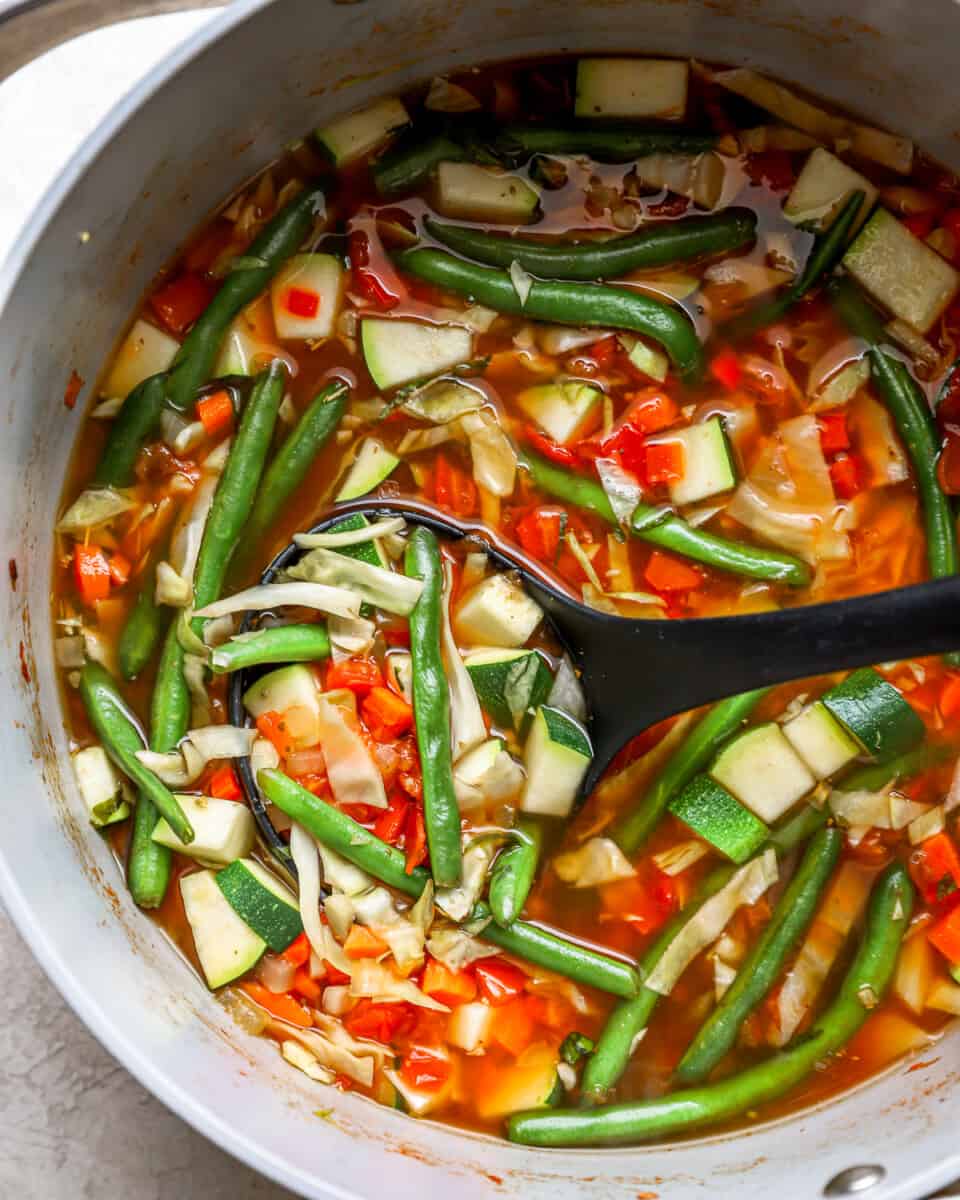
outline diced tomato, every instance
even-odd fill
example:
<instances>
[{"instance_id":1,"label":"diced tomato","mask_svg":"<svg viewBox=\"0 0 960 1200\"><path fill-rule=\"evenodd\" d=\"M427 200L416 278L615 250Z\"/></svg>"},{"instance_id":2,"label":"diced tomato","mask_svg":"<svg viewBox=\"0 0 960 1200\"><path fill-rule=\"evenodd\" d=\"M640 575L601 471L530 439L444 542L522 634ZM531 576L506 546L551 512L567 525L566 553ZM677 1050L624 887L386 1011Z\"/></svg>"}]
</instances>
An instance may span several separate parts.
<instances>
[{"instance_id":1,"label":"diced tomato","mask_svg":"<svg viewBox=\"0 0 960 1200\"><path fill-rule=\"evenodd\" d=\"M412 707L404 698L385 687L373 687L362 701L361 711L364 722L374 739L380 742L387 742L395 740L412 728L414 716Z\"/></svg>"},{"instance_id":2,"label":"diced tomato","mask_svg":"<svg viewBox=\"0 0 960 1200\"><path fill-rule=\"evenodd\" d=\"M301 1027L311 1027L313 1023L312 1018L294 998L287 994L275 994L259 983L245 982L239 986L253 1001L279 1019Z\"/></svg>"},{"instance_id":3,"label":"diced tomato","mask_svg":"<svg viewBox=\"0 0 960 1200\"><path fill-rule=\"evenodd\" d=\"M672 878L659 870L651 861L641 865L636 876L604 885L601 890L604 911L610 915L629 924L641 934L650 934L661 928L678 908L678 896L676 884Z\"/></svg>"},{"instance_id":4,"label":"diced tomato","mask_svg":"<svg viewBox=\"0 0 960 1200\"><path fill-rule=\"evenodd\" d=\"M109 596L111 585L110 565L100 546L77 543L74 549L74 560L73 564L75 581L83 602L91 607Z\"/></svg>"},{"instance_id":5,"label":"diced tomato","mask_svg":"<svg viewBox=\"0 0 960 1200\"><path fill-rule=\"evenodd\" d=\"M578 454L543 434L532 425L527 424L523 427L522 434L523 440L534 450L543 457L560 465L569 467L573 469L583 469L584 464Z\"/></svg>"},{"instance_id":6,"label":"diced tomato","mask_svg":"<svg viewBox=\"0 0 960 1200\"><path fill-rule=\"evenodd\" d=\"M960 855L950 835L944 831L924 841L912 854L909 861L910 874L921 893L926 904L934 905L945 900L960 888Z\"/></svg>"},{"instance_id":7,"label":"diced tomato","mask_svg":"<svg viewBox=\"0 0 960 1200\"><path fill-rule=\"evenodd\" d=\"M446 1085L452 1069L450 1059L437 1050L413 1045L403 1058L400 1067L401 1078L411 1087L421 1091L435 1091Z\"/></svg>"},{"instance_id":8,"label":"diced tomato","mask_svg":"<svg viewBox=\"0 0 960 1200\"><path fill-rule=\"evenodd\" d=\"M320 297L315 291L296 287L292 287L287 290L284 300L287 311L292 315L309 319L315 317L319 311Z\"/></svg>"},{"instance_id":9,"label":"diced tomato","mask_svg":"<svg viewBox=\"0 0 960 1200\"><path fill-rule=\"evenodd\" d=\"M960 494L960 433L952 429L948 429L944 438L940 454L937 463L937 477L943 491L950 495Z\"/></svg>"},{"instance_id":10,"label":"diced tomato","mask_svg":"<svg viewBox=\"0 0 960 1200\"><path fill-rule=\"evenodd\" d=\"M477 487L471 476L456 464L444 453L439 452L434 462L433 494L437 504L455 516L466 517L472 515L476 512L478 501Z\"/></svg>"},{"instance_id":11,"label":"diced tomato","mask_svg":"<svg viewBox=\"0 0 960 1200\"><path fill-rule=\"evenodd\" d=\"M337 663L332 662L327 666L325 686L328 691L343 688L350 690L360 696L365 696L373 687L383 687L384 681L379 665L373 658L350 658Z\"/></svg>"},{"instance_id":12,"label":"diced tomato","mask_svg":"<svg viewBox=\"0 0 960 1200\"><path fill-rule=\"evenodd\" d=\"M835 457L829 468L830 477L836 496L841 499L851 499L866 487L867 468L860 456L853 453L842 452Z\"/></svg>"},{"instance_id":13,"label":"diced tomato","mask_svg":"<svg viewBox=\"0 0 960 1200\"><path fill-rule=\"evenodd\" d=\"M288 962L297 967L302 967L307 963L310 957L311 949L309 941L305 932L301 932L282 953L282 957Z\"/></svg>"},{"instance_id":14,"label":"diced tomato","mask_svg":"<svg viewBox=\"0 0 960 1200\"><path fill-rule=\"evenodd\" d=\"M233 402L229 391L222 389L199 400L196 405L197 417L201 422L208 437L215 438L227 432L232 428L235 416Z\"/></svg>"},{"instance_id":15,"label":"diced tomato","mask_svg":"<svg viewBox=\"0 0 960 1200\"><path fill-rule=\"evenodd\" d=\"M396 306L403 297L404 293L397 280L387 278L386 273L378 270L371 261L369 234L360 230L354 230L349 234L348 247L354 286L367 300L380 309L388 310Z\"/></svg>"},{"instance_id":16,"label":"diced tomato","mask_svg":"<svg viewBox=\"0 0 960 1200\"><path fill-rule=\"evenodd\" d=\"M930 211L901 217L901 221L914 236L922 240L930 234L934 226L936 219L934 212Z\"/></svg>"},{"instance_id":17,"label":"diced tomato","mask_svg":"<svg viewBox=\"0 0 960 1200\"><path fill-rule=\"evenodd\" d=\"M960 246L960 208L953 208L947 210L940 218L939 224L949 232L954 238L958 246Z\"/></svg>"},{"instance_id":18,"label":"diced tomato","mask_svg":"<svg viewBox=\"0 0 960 1200\"><path fill-rule=\"evenodd\" d=\"M321 1001L323 989L321 983L314 979L307 970L300 968L295 973L291 990L302 997L315 1007L318 1007Z\"/></svg>"},{"instance_id":19,"label":"diced tomato","mask_svg":"<svg viewBox=\"0 0 960 1200\"><path fill-rule=\"evenodd\" d=\"M329 791L329 782L326 774L314 772L309 772L305 774L296 776L296 781L301 787L315 795L319 796L323 795Z\"/></svg>"},{"instance_id":20,"label":"diced tomato","mask_svg":"<svg viewBox=\"0 0 960 1200\"><path fill-rule=\"evenodd\" d=\"M356 1006L344 1019L345 1026L354 1037L371 1039L389 1045L395 1038L403 1036L411 1031L416 1023L416 1011L412 1005L406 1002L390 1003L375 1003L368 999L364 998L359 1000Z\"/></svg>"},{"instance_id":21,"label":"diced tomato","mask_svg":"<svg viewBox=\"0 0 960 1200\"><path fill-rule=\"evenodd\" d=\"M388 952L389 948L388 944L370 929L355 923L351 927L343 946L345 954L352 959L378 958Z\"/></svg>"},{"instance_id":22,"label":"diced tomato","mask_svg":"<svg viewBox=\"0 0 960 1200\"><path fill-rule=\"evenodd\" d=\"M465 971L452 971L440 961L429 957L421 981L421 989L429 996L450 1007L472 1001L477 995L477 981L475 976Z\"/></svg>"},{"instance_id":23,"label":"diced tomato","mask_svg":"<svg viewBox=\"0 0 960 1200\"><path fill-rule=\"evenodd\" d=\"M408 812L405 833L405 873L409 875L427 860L427 845L423 809L418 805L411 805Z\"/></svg>"},{"instance_id":24,"label":"diced tomato","mask_svg":"<svg viewBox=\"0 0 960 1200\"><path fill-rule=\"evenodd\" d=\"M214 771L207 782L205 790L207 794L216 798L237 801L242 799L243 795L238 778L232 766L225 764Z\"/></svg>"},{"instance_id":25,"label":"diced tomato","mask_svg":"<svg viewBox=\"0 0 960 1200\"><path fill-rule=\"evenodd\" d=\"M614 457L624 469L640 477L645 477L648 448L644 431L638 426L631 423L623 423L602 441L600 448L603 455Z\"/></svg>"},{"instance_id":26,"label":"diced tomato","mask_svg":"<svg viewBox=\"0 0 960 1200\"><path fill-rule=\"evenodd\" d=\"M287 757L296 749L294 740L288 730L283 715L275 711L270 711L258 717L256 721L258 732L273 744L282 760Z\"/></svg>"},{"instance_id":27,"label":"diced tomato","mask_svg":"<svg viewBox=\"0 0 960 1200\"><path fill-rule=\"evenodd\" d=\"M747 155L745 162L746 173L755 185L764 183L774 191L785 191L790 189L795 181L795 174L792 160L788 152L781 150L765 150Z\"/></svg>"},{"instance_id":28,"label":"diced tomato","mask_svg":"<svg viewBox=\"0 0 960 1200\"><path fill-rule=\"evenodd\" d=\"M506 1002L499 1007L491 1027L491 1039L513 1057L518 1057L530 1045L534 1038L535 1024L528 1001L532 998L520 996Z\"/></svg>"},{"instance_id":29,"label":"diced tomato","mask_svg":"<svg viewBox=\"0 0 960 1200\"><path fill-rule=\"evenodd\" d=\"M960 674L950 672L946 676L940 696L938 704L939 711L945 720L950 721L960 715Z\"/></svg>"},{"instance_id":30,"label":"diced tomato","mask_svg":"<svg viewBox=\"0 0 960 1200\"><path fill-rule=\"evenodd\" d=\"M111 584L116 587L124 586L128 581L132 567L130 560L123 554L116 552L111 555L109 562L109 571Z\"/></svg>"},{"instance_id":31,"label":"diced tomato","mask_svg":"<svg viewBox=\"0 0 960 1200\"><path fill-rule=\"evenodd\" d=\"M589 348L589 355L600 368L609 366L617 355L619 350L619 344L615 335L611 335L592 344Z\"/></svg>"},{"instance_id":32,"label":"diced tomato","mask_svg":"<svg viewBox=\"0 0 960 1200\"><path fill-rule=\"evenodd\" d=\"M685 456L681 442L647 442L645 454L644 476L649 485L674 483L683 477L685 466Z\"/></svg>"},{"instance_id":33,"label":"diced tomato","mask_svg":"<svg viewBox=\"0 0 960 1200\"><path fill-rule=\"evenodd\" d=\"M387 809L381 811L375 822L373 830L375 836L391 845L397 845L404 831L410 805L410 801L403 795L396 793L389 799Z\"/></svg>"},{"instance_id":34,"label":"diced tomato","mask_svg":"<svg viewBox=\"0 0 960 1200\"><path fill-rule=\"evenodd\" d=\"M323 960L324 968L324 977L325 983L331 986L341 986L349 984L350 980L350 976L336 967L327 960Z\"/></svg>"},{"instance_id":35,"label":"diced tomato","mask_svg":"<svg viewBox=\"0 0 960 1200\"><path fill-rule=\"evenodd\" d=\"M700 587L704 579L698 571L682 560L658 550L653 550L645 568L644 577L653 589L659 592L690 591Z\"/></svg>"},{"instance_id":36,"label":"diced tomato","mask_svg":"<svg viewBox=\"0 0 960 1200\"><path fill-rule=\"evenodd\" d=\"M474 969L477 982L481 996L494 1006L499 1006L524 993L527 977L520 969L510 963L492 958L486 958L476 962Z\"/></svg>"},{"instance_id":37,"label":"diced tomato","mask_svg":"<svg viewBox=\"0 0 960 1200\"><path fill-rule=\"evenodd\" d=\"M670 193L662 200L645 206L645 214L649 217L671 218L680 216L688 209L690 202L688 197L675 193Z\"/></svg>"},{"instance_id":38,"label":"diced tomato","mask_svg":"<svg viewBox=\"0 0 960 1200\"><path fill-rule=\"evenodd\" d=\"M735 390L741 385L743 378L743 369L738 356L733 350L728 348L721 351L712 359L709 365L710 374L725 387L731 390Z\"/></svg>"},{"instance_id":39,"label":"diced tomato","mask_svg":"<svg viewBox=\"0 0 960 1200\"><path fill-rule=\"evenodd\" d=\"M647 389L639 392L628 392L625 397L629 405L622 417L623 423L631 425L648 434L655 433L675 423L679 418L679 409L675 401L665 392L659 389Z\"/></svg>"},{"instance_id":40,"label":"diced tomato","mask_svg":"<svg viewBox=\"0 0 960 1200\"><path fill-rule=\"evenodd\" d=\"M540 506L530 511L515 527L517 537L523 549L532 557L542 562L554 564L559 549L562 521L564 514L563 510L552 506Z\"/></svg>"},{"instance_id":41,"label":"diced tomato","mask_svg":"<svg viewBox=\"0 0 960 1200\"><path fill-rule=\"evenodd\" d=\"M192 325L208 306L216 291L215 287L199 274L188 271L162 287L150 297L150 304L157 316L171 332L180 336Z\"/></svg>"},{"instance_id":42,"label":"diced tomato","mask_svg":"<svg viewBox=\"0 0 960 1200\"><path fill-rule=\"evenodd\" d=\"M930 943L943 954L951 964L960 965L960 906L954 908L932 926L927 933Z\"/></svg>"},{"instance_id":43,"label":"diced tomato","mask_svg":"<svg viewBox=\"0 0 960 1200\"><path fill-rule=\"evenodd\" d=\"M843 409L821 413L818 419L821 447L824 455L833 455L849 449L850 443L846 414Z\"/></svg>"}]
</instances>

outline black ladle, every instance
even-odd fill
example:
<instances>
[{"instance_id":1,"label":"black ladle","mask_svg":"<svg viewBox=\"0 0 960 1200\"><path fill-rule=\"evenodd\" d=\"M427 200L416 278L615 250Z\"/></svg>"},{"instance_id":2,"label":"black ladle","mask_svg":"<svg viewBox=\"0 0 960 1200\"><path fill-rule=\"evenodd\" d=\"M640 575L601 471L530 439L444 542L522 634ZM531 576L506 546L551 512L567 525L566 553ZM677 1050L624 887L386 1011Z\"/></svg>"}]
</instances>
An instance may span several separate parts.
<instances>
[{"instance_id":1,"label":"black ladle","mask_svg":"<svg viewBox=\"0 0 960 1200\"><path fill-rule=\"evenodd\" d=\"M375 518L401 517L447 538L475 540L498 566L519 572L528 593L541 605L557 636L579 670L586 699L594 756L580 793L587 796L618 750L634 735L665 718L744 691L844 669L960 649L960 577L952 577L845 600L735 617L637 620L603 613L582 604L565 584L515 546L500 539L482 524L459 521L425 503L410 500L365 499L339 505L309 532L322 533L351 513L360 512ZM286 847L270 825L245 759L240 772L259 824L274 850L287 857ZM261 578L266 584L305 551L292 543L273 560ZM231 677L230 720L242 725L244 671ZM249 613L242 628L252 628L254 615Z\"/></svg>"}]
</instances>

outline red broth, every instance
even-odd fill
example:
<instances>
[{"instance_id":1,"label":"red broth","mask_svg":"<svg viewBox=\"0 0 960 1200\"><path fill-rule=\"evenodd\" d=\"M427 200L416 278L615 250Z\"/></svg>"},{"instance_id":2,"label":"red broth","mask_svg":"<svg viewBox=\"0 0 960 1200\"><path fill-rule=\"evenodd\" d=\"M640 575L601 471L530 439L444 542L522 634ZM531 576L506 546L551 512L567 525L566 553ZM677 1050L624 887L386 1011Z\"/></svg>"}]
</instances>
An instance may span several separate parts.
<instances>
[{"instance_id":1,"label":"red broth","mask_svg":"<svg viewBox=\"0 0 960 1200\"><path fill-rule=\"evenodd\" d=\"M248 252L255 236L306 187L322 182L328 197L298 249L325 257L318 271L265 287L241 309L184 414L167 411L136 454L131 477L109 491L115 510L58 530L53 607L67 723L78 751L99 743L78 688L85 658L120 673L123 630L209 469L251 401L251 377L279 355L288 367L273 453L323 387L342 379L350 394L338 426L258 542L242 536L220 593L226 597L255 582L272 555L327 513L358 454L374 440L398 459L392 471L366 479L378 496L422 498L518 543L587 603L628 617L688 617L753 612L882 590L941 574L954 548L927 540L916 463L859 338L842 323L827 280L845 277L875 301L883 348L913 375L915 410L934 432L941 502L960 491L960 418L948 374L957 348L960 216L957 179L897 138L869 136L828 107L803 131L763 108L770 94L701 66L559 59L516 62L466 72L399 97L411 125L397 136L398 109L294 144L190 238L149 290L128 340L107 365L64 488L64 509L91 487L120 402L146 375L161 371L233 273L263 264ZM707 1077L715 1082L766 1060L817 1027L856 951L869 886L890 863L905 863L919 894L891 987L871 1001L862 1030L782 1098L741 1114L743 1123L798 1109L848 1088L909 1051L927 1051L960 1005L960 859L950 785L959 753L960 673L948 660L926 660L881 666L868 686L892 691L901 716L868 754L873 730L841 725L829 703L841 675L774 688L748 716L749 728L767 727L779 771L797 771L797 744L782 729L826 695L832 759L806 741L798 762L810 785L766 796L707 757L701 766L752 829L816 808L843 833L840 855L815 909ZM484 943L483 921L415 928L407 898L388 894L389 918L370 919L341 890L339 916L325 916L340 968L302 938L266 953L222 988L225 1004L325 1082L455 1124L497 1131L517 1108L578 1105L590 1058L570 1051L571 1033L597 1042L618 998ZM628 965L647 952L668 921L695 914L699 888L733 851L715 820L694 827L668 811L639 845L622 840L622 823L703 713L638 733L579 812L550 785L554 814L533 816L545 843L522 916ZM584 326L583 298L562 305L562 326L523 313L534 271L510 265L511 311L395 266L392 256L413 245L445 250L425 219L592 250L645 230L683 230L684 222L736 207L756 226L742 244L609 275L621 294L652 297L686 315L703 346L700 378L683 378L650 332ZM332 627L336 658L306 668L381 779L382 805L344 805L326 741L291 742L291 712L269 713L256 724L279 766L315 796L382 836L414 867L427 868L420 732L398 665L411 638L406 616L370 610L367 632ZM735 910L668 986L621 1076L608 1079L607 1099L638 1102L674 1091L677 1065L769 923L800 856L783 855L772 883ZM741 576L630 535L517 458L549 463L596 495L612 469L630 509L638 500L703 531L793 562L791 580ZM460 814L464 848L490 839L493 874L533 793L532 711L509 721L483 691L483 734L513 766L514 791L475 788ZM864 236L803 294L738 337L736 322L787 296L854 189L865 191L878 253L863 253ZM558 137L540 154L517 148L516 122L541 130L702 135L694 153L586 153ZM503 614L495 603L479 627L463 607L490 569L463 545L440 547L450 571L453 636L468 660ZM209 865L178 851L154 917L205 979L179 885ZM430 137L448 138L441 165L389 197L377 190L391 156ZM241 803L229 760L213 759L180 790ZM853 801L844 777L922 745L927 759L857 790ZM119 690L147 728L158 650ZM206 714L194 706L189 728L227 721L225 676L205 674ZM510 648L536 652L553 676L563 652L542 623ZM132 794L106 826L122 874L130 854ZM390 993L383 1003L357 966L374 963ZM414 927L413 952L396 953L388 932ZM891 291L889 270L913 281L912 299ZM382 560L403 572L403 531ZM286 614L313 623L323 614L299 608ZM415 341L426 327L440 332L429 348ZM261 843L246 852L274 867ZM291 822L272 809L285 838Z\"/></svg>"}]
</instances>

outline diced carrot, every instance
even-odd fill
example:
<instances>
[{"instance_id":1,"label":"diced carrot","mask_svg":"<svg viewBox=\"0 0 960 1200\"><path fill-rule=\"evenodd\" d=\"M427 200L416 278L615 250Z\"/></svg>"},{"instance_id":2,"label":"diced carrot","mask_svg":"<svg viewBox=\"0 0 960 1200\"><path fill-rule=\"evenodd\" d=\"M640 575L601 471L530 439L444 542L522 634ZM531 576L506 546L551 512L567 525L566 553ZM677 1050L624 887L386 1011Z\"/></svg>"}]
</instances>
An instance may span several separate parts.
<instances>
[{"instance_id":1,"label":"diced carrot","mask_svg":"<svg viewBox=\"0 0 960 1200\"><path fill-rule=\"evenodd\" d=\"M488 958L477 961L474 968L480 994L494 1006L501 1006L524 992L527 977L517 966L492 958Z\"/></svg>"},{"instance_id":2,"label":"diced carrot","mask_svg":"<svg viewBox=\"0 0 960 1200\"><path fill-rule=\"evenodd\" d=\"M452 1068L449 1057L434 1049L414 1045L402 1059L400 1070L401 1077L410 1087L423 1091L437 1091L448 1081Z\"/></svg>"},{"instance_id":3,"label":"diced carrot","mask_svg":"<svg viewBox=\"0 0 960 1200\"><path fill-rule=\"evenodd\" d=\"M952 720L960 714L960 674L949 673L946 678L940 696L938 706L941 714L945 720Z\"/></svg>"},{"instance_id":4,"label":"diced carrot","mask_svg":"<svg viewBox=\"0 0 960 1200\"><path fill-rule=\"evenodd\" d=\"M434 478L433 482L434 494L437 504L454 515L463 517L470 516L476 511L478 496L476 485L470 476L441 452L437 454L434 464Z\"/></svg>"},{"instance_id":5,"label":"diced carrot","mask_svg":"<svg viewBox=\"0 0 960 1200\"><path fill-rule=\"evenodd\" d=\"M307 963L310 957L311 949L309 941L305 932L301 932L282 953L282 957L288 962L297 967L302 967Z\"/></svg>"},{"instance_id":6,"label":"diced carrot","mask_svg":"<svg viewBox=\"0 0 960 1200\"><path fill-rule=\"evenodd\" d=\"M743 376L743 369L737 354L731 349L724 349L714 356L709 365L710 374L725 387L733 391L740 386Z\"/></svg>"},{"instance_id":7,"label":"diced carrot","mask_svg":"<svg viewBox=\"0 0 960 1200\"><path fill-rule=\"evenodd\" d=\"M846 412L841 409L821 413L818 419L821 447L824 454L831 455L850 448L850 442Z\"/></svg>"},{"instance_id":8,"label":"diced carrot","mask_svg":"<svg viewBox=\"0 0 960 1200\"><path fill-rule=\"evenodd\" d=\"M423 809L418 803L409 807L405 833L405 873L409 875L427 860L427 845ZM403 787L403 775L399 779Z\"/></svg>"},{"instance_id":9,"label":"diced carrot","mask_svg":"<svg viewBox=\"0 0 960 1200\"><path fill-rule=\"evenodd\" d=\"M535 1023L528 1006L527 997L517 996L499 1007L491 1027L491 1039L513 1057L518 1057L530 1044L534 1037Z\"/></svg>"},{"instance_id":10,"label":"diced carrot","mask_svg":"<svg viewBox=\"0 0 960 1200\"><path fill-rule=\"evenodd\" d=\"M644 578L657 592L691 591L701 586L703 579L698 571L681 560L659 550L654 550L651 554L644 571Z\"/></svg>"},{"instance_id":11,"label":"diced carrot","mask_svg":"<svg viewBox=\"0 0 960 1200\"><path fill-rule=\"evenodd\" d=\"M424 970L420 988L429 996L451 1007L474 1000L477 993L477 979L466 971L452 971L440 961L430 957Z\"/></svg>"},{"instance_id":12,"label":"diced carrot","mask_svg":"<svg viewBox=\"0 0 960 1200\"><path fill-rule=\"evenodd\" d=\"M110 580L114 587L121 587L128 582L132 568L130 560L123 554L118 551L110 556L109 567Z\"/></svg>"},{"instance_id":13,"label":"diced carrot","mask_svg":"<svg viewBox=\"0 0 960 1200\"><path fill-rule=\"evenodd\" d=\"M320 300L319 294L312 290L292 287L287 290L285 298L285 306L290 314L304 318L314 318L319 310Z\"/></svg>"},{"instance_id":14,"label":"diced carrot","mask_svg":"<svg viewBox=\"0 0 960 1200\"><path fill-rule=\"evenodd\" d=\"M685 456L681 442L647 442L645 450L644 474L648 485L666 484L680 480L683 476L685 465Z\"/></svg>"},{"instance_id":15,"label":"diced carrot","mask_svg":"<svg viewBox=\"0 0 960 1200\"><path fill-rule=\"evenodd\" d=\"M952 965L960 964L960 906L954 908L929 929L928 936L930 943L945 956Z\"/></svg>"},{"instance_id":16,"label":"diced carrot","mask_svg":"<svg viewBox=\"0 0 960 1200\"><path fill-rule=\"evenodd\" d=\"M278 1018L292 1024L307 1028L313 1026L312 1018L294 998L288 994L275 994L259 983L245 982L239 986L255 1003Z\"/></svg>"},{"instance_id":17,"label":"diced carrot","mask_svg":"<svg viewBox=\"0 0 960 1200\"><path fill-rule=\"evenodd\" d=\"M258 732L273 744L282 759L288 757L296 749L295 742L287 728L283 715L275 711L269 711L258 717L256 721Z\"/></svg>"},{"instance_id":18,"label":"diced carrot","mask_svg":"<svg viewBox=\"0 0 960 1200\"><path fill-rule=\"evenodd\" d=\"M389 799L387 809L381 811L376 820L373 830L374 835L391 845L396 845L404 830L411 802L404 796L396 792Z\"/></svg>"},{"instance_id":19,"label":"diced carrot","mask_svg":"<svg viewBox=\"0 0 960 1200\"><path fill-rule=\"evenodd\" d=\"M344 943L344 953L351 959L377 958L388 952L389 948L388 944L370 929L355 923L351 927Z\"/></svg>"},{"instance_id":20,"label":"diced carrot","mask_svg":"<svg viewBox=\"0 0 960 1200\"><path fill-rule=\"evenodd\" d=\"M343 688L353 691L358 695L366 695L373 687L383 687L384 681L380 668L373 658L350 658L337 663L332 662L327 666L325 686L328 691Z\"/></svg>"},{"instance_id":21,"label":"diced carrot","mask_svg":"<svg viewBox=\"0 0 960 1200\"><path fill-rule=\"evenodd\" d=\"M563 510L552 506L540 506L530 511L515 527L517 537L523 549L532 557L542 562L551 563L555 561L559 547Z\"/></svg>"},{"instance_id":22,"label":"diced carrot","mask_svg":"<svg viewBox=\"0 0 960 1200\"><path fill-rule=\"evenodd\" d=\"M414 716L412 707L405 699L387 688L378 686L371 688L361 704L361 713L364 721L373 738L379 742L394 741L412 728Z\"/></svg>"},{"instance_id":23,"label":"diced carrot","mask_svg":"<svg viewBox=\"0 0 960 1200\"><path fill-rule=\"evenodd\" d=\"M192 272L186 272L152 294L150 304L157 316L170 331L178 335L182 334L192 325L208 306L215 293L214 286L200 275Z\"/></svg>"},{"instance_id":24,"label":"diced carrot","mask_svg":"<svg viewBox=\"0 0 960 1200\"><path fill-rule=\"evenodd\" d=\"M109 562L100 546L77 543L74 549L74 576L82 601L89 607L109 597L111 581Z\"/></svg>"},{"instance_id":25,"label":"diced carrot","mask_svg":"<svg viewBox=\"0 0 960 1200\"><path fill-rule=\"evenodd\" d=\"M242 790L233 767L228 764L224 764L213 772L206 786L207 794L216 798L237 801L243 798Z\"/></svg>"},{"instance_id":26,"label":"diced carrot","mask_svg":"<svg viewBox=\"0 0 960 1200\"><path fill-rule=\"evenodd\" d=\"M910 873L924 900L929 905L933 905L946 899L960 888L960 855L955 844L949 834L943 831L925 840L912 854L909 863Z\"/></svg>"},{"instance_id":27,"label":"diced carrot","mask_svg":"<svg viewBox=\"0 0 960 1200\"><path fill-rule=\"evenodd\" d=\"M226 433L232 428L235 416L232 397L227 389L222 389L199 400L196 405L197 417L201 422L208 437L214 438Z\"/></svg>"},{"instance_id":28,"label":"diced carrot","mask_svg":"<svg viewBox=\"0 0 960 1200\"><path fill-rule=\"evenodd\" d=\"M344 1019L345 1026L354 1037L371 1039L388 1045L395 1037L403 1036L414 1028L417 1018L416 1011L412 1005L406 1002L390 1003L376 1003L363 997Z\"/></svg>"},{"instance_id":29,"label":"diced carrot","mask_svg":"<svg viewBox=\"0 0 960 1200\"><path fill-rule=\"evenodd\" d=\"M315 1007L319 1006L321 1000L323 987L321 983L314 979L307 970L300 968L295 973L292 986L292 990L306 1000Z\"/></svg>"},{"instance_id":30,"label":"diced carrot","mask_svg":"<svg viewBox=\"0 0 960 1200\"><path fill-rule=\"evenodd\" d=\"M852 453L842 452L837 455L829 467L829 473L836 496L841 499L851 499L865 488L867 475L866 465L858 455Z\"/></svg>"}]
</instances>

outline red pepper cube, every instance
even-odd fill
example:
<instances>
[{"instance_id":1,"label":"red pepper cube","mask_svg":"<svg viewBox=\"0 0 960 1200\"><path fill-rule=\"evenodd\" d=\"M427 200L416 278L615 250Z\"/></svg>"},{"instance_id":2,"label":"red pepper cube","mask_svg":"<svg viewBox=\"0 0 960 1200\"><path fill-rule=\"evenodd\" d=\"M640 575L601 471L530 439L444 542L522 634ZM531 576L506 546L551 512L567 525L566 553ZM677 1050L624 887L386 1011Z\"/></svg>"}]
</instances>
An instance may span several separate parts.
<instances>
[{"instance_id":1,"label":"red pepper cube","mask_svg":"<svg viewBox=\"0 0 960 1200\"><path fill-rule=\"evenodd\" d=\"M285 299L285 306L290 314L298 317L310 319L315 317L319 311L320 299L319 295L314 291L295 287L291 287L287 291Z\"/></svg>"}]
</instances>

